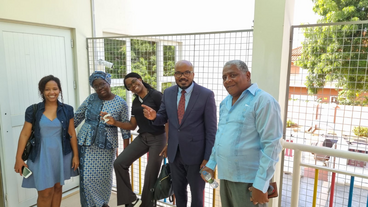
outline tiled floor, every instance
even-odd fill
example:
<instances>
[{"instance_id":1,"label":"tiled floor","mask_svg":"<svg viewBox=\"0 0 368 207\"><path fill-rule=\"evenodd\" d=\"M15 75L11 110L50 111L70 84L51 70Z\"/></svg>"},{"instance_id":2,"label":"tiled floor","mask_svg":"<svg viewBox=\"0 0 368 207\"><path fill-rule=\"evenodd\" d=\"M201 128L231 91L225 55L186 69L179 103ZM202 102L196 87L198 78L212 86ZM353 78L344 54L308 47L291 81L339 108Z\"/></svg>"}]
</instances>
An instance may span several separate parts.
<instances>
[{"instance_id":1,"label":"tiled floor","mask_svg":"<svg viewBox=\"0 0 368 207\"><path fill-rule=\"evenodd\" d=\"M63 198L61 205L61 207L81 207L80 202L80 197L79 192L78 190L74 190L68 195ZM110 207L117 207L117 200L116 193L114 192L112 192L109 204ZM122 206L123 205L119 206L122 207Z\"/></svg>"},{"instance_id":2,"label":"tiled floor","mask_svg":"<svg viewBox=\"0 0 368 207\"><path fill-rule=\"evenodd\" d=\"M61 205L61 207L81 207L80 202L80 197L79 190L75 189L77 190L72 190L68 195L64 196ZM116 192L112 191L109 204L110 207L117 207L117 196ZM173 205L165 205L161 203L157 203L157 206L160 207L169 207ZM124 207L124 205L120 205L119 207Z\"/></svg>"}]
</instances>

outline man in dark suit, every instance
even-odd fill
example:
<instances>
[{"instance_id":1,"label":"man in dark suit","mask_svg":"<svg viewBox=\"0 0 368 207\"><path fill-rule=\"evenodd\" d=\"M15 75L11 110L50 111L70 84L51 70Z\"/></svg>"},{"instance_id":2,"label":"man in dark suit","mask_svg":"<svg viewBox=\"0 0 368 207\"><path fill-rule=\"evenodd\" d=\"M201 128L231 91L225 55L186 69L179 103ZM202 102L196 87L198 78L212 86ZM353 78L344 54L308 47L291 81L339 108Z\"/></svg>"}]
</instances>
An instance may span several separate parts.
<instances>
[{"instance_id":1,"label":"man in dark suit","mask_svg":"<svg viewBox=\"0 0 368 207\"><path fill-rule=\"evenodd\" d=\"M178 207L187 207L187 184L190 186L192 200L191 207L198 207L203 206L203 192L205 184L200 175L199 171L208 161L214 143L217 126L216 109L214 94L212 91L197 84L193 81L194 75L193 66L189 61L181 60L176 63L175 68L175 77L177 85L171 87L165 90L160 108L158 112L144 105L144 114L147 119L152 120L154 125L161 125L169 122L169 136L167 145L161 153L165 156L167 151L173 182L174 191Z\"/></svg>"}]
</instances>

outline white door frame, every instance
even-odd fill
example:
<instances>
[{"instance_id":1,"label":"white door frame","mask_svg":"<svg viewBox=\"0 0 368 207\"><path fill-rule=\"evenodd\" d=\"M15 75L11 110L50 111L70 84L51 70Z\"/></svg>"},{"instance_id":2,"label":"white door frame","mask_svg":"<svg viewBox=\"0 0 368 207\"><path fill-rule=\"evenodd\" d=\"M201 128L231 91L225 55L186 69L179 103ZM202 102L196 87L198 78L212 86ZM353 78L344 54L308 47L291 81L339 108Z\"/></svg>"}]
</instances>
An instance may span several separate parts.
<instances>
[{"instance_id":1,"label":"white door frame","mask_svg":"<svg viewBox=\"0 0 368 207\"><path fill-rule=\"evenodd\" d=\"M71 41L71 31L67 29L54 28L48 27L34 26L22 24L6 23L0 21L0 64L2 79L0 82L0 128L0 157L2 165L2 172L4 189L5 205L10 207L17 206L21 207L33 205L36 203L37 193L34 189L30 190L19 190L21 183L21 177L14 172L14 167L16 147L14 147L18 141L19 134L13 134L13 127L23 125L24 121L24 114L11 114L11 104L9 100L10 94L15 92L9 90L10 83L18 80L8 80L7 75L7 65L5 55L3 36L3 32L13 32L39 35L60 36L64 37L65 47L60 55L65 56L65 63L61 62L66 67L65 77L62 81L63 94L65 103L74 106L76 105L74 82L74 71ZM63 191L66 191L77 186L79 182L79 178L73 178L63 186ZM35 94L29 94L33 102L34 103L42 100ZM45 75L49 75L46 68L44 72ZM25 83L18 82L20 85Z\"/></svg>"}]
</instances>

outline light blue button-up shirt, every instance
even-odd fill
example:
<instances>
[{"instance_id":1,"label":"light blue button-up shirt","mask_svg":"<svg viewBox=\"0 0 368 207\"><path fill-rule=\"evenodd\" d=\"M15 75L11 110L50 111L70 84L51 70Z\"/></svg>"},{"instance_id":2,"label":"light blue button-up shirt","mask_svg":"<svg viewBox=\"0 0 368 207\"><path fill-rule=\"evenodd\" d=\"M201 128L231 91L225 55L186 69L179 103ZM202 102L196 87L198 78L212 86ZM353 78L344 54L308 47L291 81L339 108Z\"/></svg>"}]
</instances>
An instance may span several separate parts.
<instances>
[{"instance_id":1,"label":"light blue button-up shirt","mask_svg":"<svg viewBox=\"0 0 368 207\"><path fill-rule=\"evenodd\" d=\"M279 105L275 99L269 94L258 88L257 84L252 84L248 89L244 91L236 102L232 105L233 96L229 95L220 103L220 115L217 133L215 143L209 160L206 166L214 170L218 164L218 178L234 182L253 183L253 186L265 193L269 187L269 182L273 175L275 170L275 166L279 159L278 156L282 148L279 141L282 136L283 131Z\"/></svg>"},{"instance_id":2,"label":"light blue button-up shirt","mask_svg":"<svg viewBox=\"0 0 368 207\"><path fill-rule=\"evenodd\" d=\"M191 94L193 90L194 85L192 81L192 84L186 89L184 90L186 91L185 96L185 111L186 109L190 99ZM178 88L177 103L177 107L179 104L179 103L181 96L182 89L179 86Z\"/></svg>"}]
</instances>

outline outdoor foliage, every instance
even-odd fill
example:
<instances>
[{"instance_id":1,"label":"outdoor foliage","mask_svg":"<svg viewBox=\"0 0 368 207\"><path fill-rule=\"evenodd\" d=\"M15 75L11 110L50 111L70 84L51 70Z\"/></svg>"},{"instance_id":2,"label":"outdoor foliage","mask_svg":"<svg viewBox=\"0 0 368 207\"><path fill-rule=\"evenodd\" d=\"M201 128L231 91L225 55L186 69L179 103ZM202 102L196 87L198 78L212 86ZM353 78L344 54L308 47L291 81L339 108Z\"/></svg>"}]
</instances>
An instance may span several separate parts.
<instances>
[{"instance_id":1,"label":"outdoor foliage","mask_svg":"<svg viewBox=\"0 0 368 207\"><path fill-rule=\"evenodd\" d=\"M158 87L156 79L157 78L156 67L156 42L136 39L131 39L131 71L137 73L141 75L143 80L149 84L154 88ZM123 79L127 73L126 52L126 43L124 40L114 39L104 39L104 50L105 60L113 63L115 67L111 68L105 68L106 72L110 73L113 79ZM164 76L171 76L174 74L175 58L175 46L164 46L164 66ZM123 85L122 81L122 86L112 87L112 92L126 99L126 90ZM171 83L164 83L162 86L162 90L164 90L172 85Z\"/></svg>"},{"instance_id":2,"label":"outdoor foliage","mask_svg":"<svg viewBox=\"0 0 368 207\"><path fill-rule=\"evenodd\" d=\"M289 119L288 121L287 119L287 127L293 127L297 126L297 124L293 122L293 121Z\"/></svg>"},{"instance_id":3,"label":"outdoor foliage","mask_svg":"<svg viewBox=\"0 0 368 207\"><path fill-rule=\"evenodd\" d=\"M368 24L347 24L343 25L337 25L310 27L305 27L304 32L305 39L302 45L302 52L295 64L302 68L308 69L308 74L305 84L308 89L308 94L315 94L325 86L326 82L334 82L337 88L342 89L339 93L339 102L343 104L362 105L367 105L367 99L358 97L363 93L367 91L368 87L367 71L368 61L368 37L367 32ZM368 0L354 1L356 0L312 0L315 4L313 10L323 17L317 22L322 23L357 21L368 19Z\"/></svg>"},{"instance_id":4,"label":"outdoor foliage","mask_svg":"<svg viewBox=\"0 0 368 207\"><path fill-rule=\"evenodd\" d=\"M353 129L353 133L357 136L362 136L367 137L368 133L368 128L366 127L356 126L358 127L354 127Z\"/></svg>"}]
</instances>

